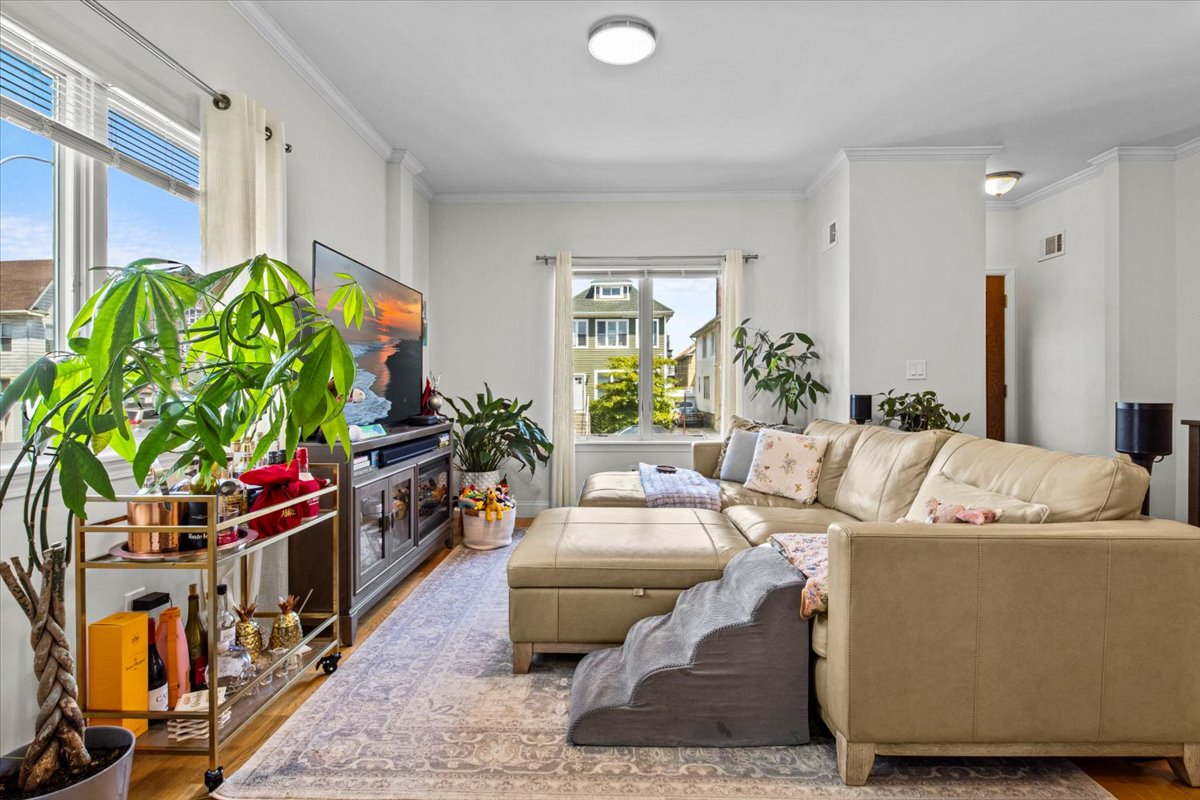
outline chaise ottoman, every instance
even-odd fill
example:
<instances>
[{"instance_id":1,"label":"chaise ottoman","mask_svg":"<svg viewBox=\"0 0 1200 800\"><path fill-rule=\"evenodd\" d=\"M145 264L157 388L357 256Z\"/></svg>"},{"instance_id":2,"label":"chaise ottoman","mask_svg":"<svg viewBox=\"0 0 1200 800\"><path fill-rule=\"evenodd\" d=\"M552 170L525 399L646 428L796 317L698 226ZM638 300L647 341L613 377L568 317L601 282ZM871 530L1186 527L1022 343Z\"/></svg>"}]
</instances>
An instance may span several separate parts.
<instances>
[{"instance_id":1,"label":"chaise ottoman","mask_svg":"<svg viewBox=\"0 0 1200 800\"><path fill-rule=\"evenodd\" d=\"M554 508L538 515L511 556L508 565L510 637L513 643L513 672L527 673L534 652L581 653L622 643L630 627L641 618L669 613L681 592L701 582L720 579L730 558L751 545L720 512L684 509L587 508Z\"/></svg>"}]
</instances>

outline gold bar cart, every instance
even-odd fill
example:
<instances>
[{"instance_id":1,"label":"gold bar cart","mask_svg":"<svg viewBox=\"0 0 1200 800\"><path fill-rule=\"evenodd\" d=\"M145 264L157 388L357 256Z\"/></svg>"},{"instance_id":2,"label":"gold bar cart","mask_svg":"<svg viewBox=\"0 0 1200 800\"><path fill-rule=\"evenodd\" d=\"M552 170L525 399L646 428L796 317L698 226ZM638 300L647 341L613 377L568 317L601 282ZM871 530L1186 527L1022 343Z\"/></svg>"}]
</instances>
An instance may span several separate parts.
<instances>
[{"instance_id":1,"label":"gold bar cart","mask_svg":"<svg viewBox=\"0 0 1200 800\"><path fill-rule=\"evenodd\" d=\"M220 758L222 745L267 708L310 669L322 669L327 676L336 671L341 655L337 624L339 612L338 471L333 465L310 465L313 473L329 478L331 484L315 492L228 520L218 521L216 495L121 495L111 499L89 495L88 503L206 503L207 526L169 525L138 526L129 523L127 514L95 522L76 519L74 525L76 595L77 675L80 708L86 718L115 717L152 720L207 719L207 742L172 741L164 727L151 728L137 738L136 751L153 754L208 754L208 766L203 783L211 793L225 780ZM240 568L241 602L249 603L247 555L274 546L319 525L329 532L329 552L332 588L331 613L300 614L304 634L298 644L276 660L260 668L256 676L218 702L218 680L210 680L208 711L140 711L91 707L88 693L87 576L91 570L191 570L208 576L207 646L211 675L217 676L217 605L215 595L219 569L236 560ZM130 561L108 554L86 558L85 540L90 533L123 534L154 531L166 533L207 533L208 549L167 561ZM253 528L253 520L314 498L320 499L319 513L287 531L255 539L238 550L219 552L216 532L236 525ZM298 655L307 647L294 674L263 685L264 680L280 663ZM228 709L231 715L224 727L219 725L220 716ZM257 613L256 618L273 617L271 613Z\"/></svg>"}]
</instances>

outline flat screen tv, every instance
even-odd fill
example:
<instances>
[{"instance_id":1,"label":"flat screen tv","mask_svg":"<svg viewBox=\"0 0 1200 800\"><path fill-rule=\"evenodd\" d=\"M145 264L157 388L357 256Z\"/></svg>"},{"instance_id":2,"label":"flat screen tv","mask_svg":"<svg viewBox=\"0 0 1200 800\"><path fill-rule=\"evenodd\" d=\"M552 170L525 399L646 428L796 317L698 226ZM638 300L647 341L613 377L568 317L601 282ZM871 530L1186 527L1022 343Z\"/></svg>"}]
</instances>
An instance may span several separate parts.
<instances>
[{"instance_id":1,"label":"flat screen tv","mask_svg":"<svg viewBox=\"0 0 1200 800\"><path fill-rule=\"evenodd\" d=\"M364 265L323 244L313 241L313 286L318 307L325 311L330 295L345 281L337 273L349 274L361 285L374 304L374 315L367 309L361 329L343 326L340 312L331 315L355 356L358 368L353 390L344 409L344 415L349 425L396 425L419 413L423 383L422 342L422 296L420 292Z\"/></svg>"}]
</instances>

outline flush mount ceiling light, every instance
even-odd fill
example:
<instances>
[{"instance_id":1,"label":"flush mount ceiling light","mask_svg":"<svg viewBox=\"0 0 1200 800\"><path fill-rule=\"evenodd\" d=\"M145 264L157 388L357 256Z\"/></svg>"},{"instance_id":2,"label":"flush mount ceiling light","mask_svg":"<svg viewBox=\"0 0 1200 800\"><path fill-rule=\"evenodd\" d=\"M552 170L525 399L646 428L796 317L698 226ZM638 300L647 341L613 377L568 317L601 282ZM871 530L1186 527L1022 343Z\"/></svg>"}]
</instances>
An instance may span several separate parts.
<instances>
[{"instance_id":1,"label":"flush mount ceiling light","mask_svg":"<svg viewBox=\"0 0 1200 800\"><path fill-rule=\"evenodd\" d=\"M635 64L647 58L654 52L656 45L656 35L654 29L647 23L639 19L628 17L614 17L600 21L590 29L588 40L588 49L593 57L606 64L622 66Z\"/></svg>"},{"instance_id":2,"label":"flush mount ceiling light","mask_svg":"<svg viewBox=\"0 0 1200 800\"><path fill-rule=\"evenodd\" d=\"M1010 171L987 173L985 180L985 192L998 198L1012 190L1022 176L1022 172Z\"/></svg>"}]
</instances>

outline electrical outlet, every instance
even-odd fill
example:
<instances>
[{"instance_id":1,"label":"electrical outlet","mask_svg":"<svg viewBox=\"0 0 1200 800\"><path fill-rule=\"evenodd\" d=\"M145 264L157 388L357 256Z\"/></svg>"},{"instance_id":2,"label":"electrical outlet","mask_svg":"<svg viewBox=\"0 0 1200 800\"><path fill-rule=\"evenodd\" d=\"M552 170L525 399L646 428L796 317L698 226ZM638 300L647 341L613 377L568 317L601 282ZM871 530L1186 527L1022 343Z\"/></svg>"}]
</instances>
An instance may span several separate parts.
<instances>
[{"instance_id":1,"label":"electrical outlet","mask_svg":"<svg viewBox=\"0 0 1200 800\"><path fill-rule=\"evenodd\" d=\"M124 611L128 612L132 610L131 605L133 600L146 593L146 587L140 587L136 589L124 594Z\"/></svg>"},{"instance_id":2,"label":"electrical outlet","mask_svg":"<svg viewBox=\"0 0 1200 800\"><path fill-rule=\"evenodd\" d=\"M906 379L911 380L926 380L926 360L910 360L906 362Z\"/></svg>"}]
</instances>

